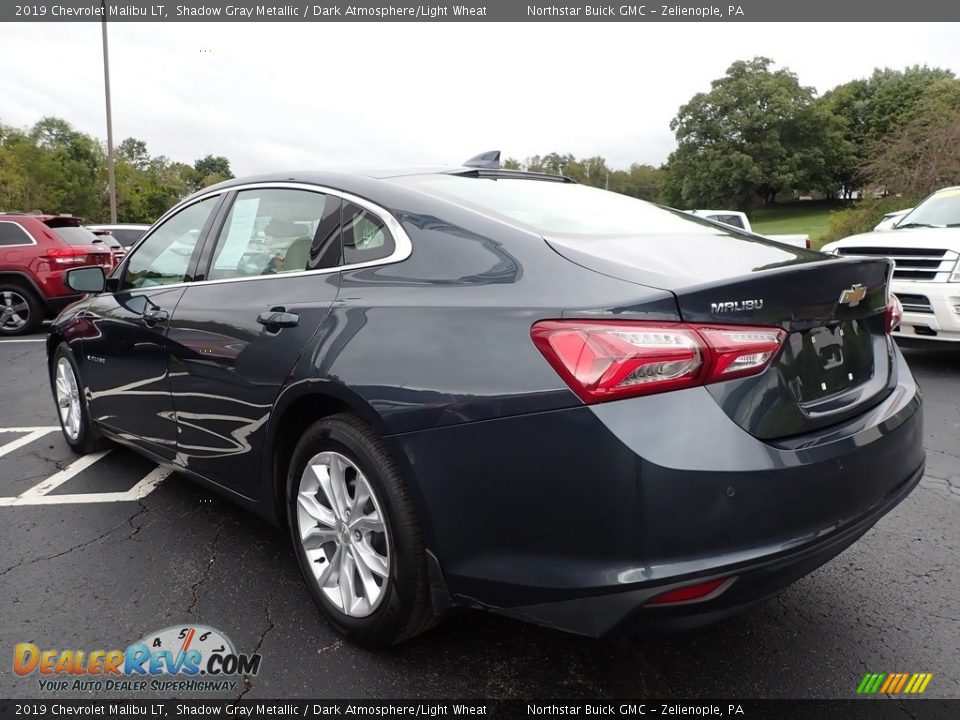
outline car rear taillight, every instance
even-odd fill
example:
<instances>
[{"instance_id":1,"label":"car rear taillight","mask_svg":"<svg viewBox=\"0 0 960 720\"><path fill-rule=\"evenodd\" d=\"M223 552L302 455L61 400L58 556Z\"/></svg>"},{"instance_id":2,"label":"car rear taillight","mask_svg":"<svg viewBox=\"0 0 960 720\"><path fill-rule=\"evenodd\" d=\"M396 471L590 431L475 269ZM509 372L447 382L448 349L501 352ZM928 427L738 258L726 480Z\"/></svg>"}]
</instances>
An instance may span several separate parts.
<instances>
[{"instance_id":1,"label":"car rear taillight","mask_svg":"<svg viewBox=\"0 0 960 720\"><path fill-rule=\"evenodd\" d=\"M886 310L886 332L890 333L900 325L903 317L903 308L901 303L897 296L891 293L888 302Z\"/></svg>"},{"instance_id":2,"label":"car rear taillight","mask_svg":"<svg viewBox=\"0 0 960 720\"><path fill-rule=\"evenodd\" d=\"M721 578L682 587L656 596L646 604L653 605L664 605L686 603L711 599L725 590L732 580L727 578Z\"/></svg>"},{"instance_id":3,"label":"car rear taillight","mask_svg":"<svg viewBox=\"0 0 960 720\"><path fill-rule=\"evenodd\" d=\"M81 264L86 262L88 253L85 249L76 247L64 247L60 248L52 248L47 253L47 257L54 263L60 265L68 265Z\"/></svg>"},{"instance_id":4,"label":"car rear taillight","mask_svg":"<svg viewBox=\"0 0 960 720\"><path fill-rule=\"evenodd\" d=\"M532 340L548 361L577 395L587 404L707 384L763 372L779 350L787 333L778 328L745 326L721 326L678 323L566 320L536 322L531 329Z\"/></svg>"}]
</instances>

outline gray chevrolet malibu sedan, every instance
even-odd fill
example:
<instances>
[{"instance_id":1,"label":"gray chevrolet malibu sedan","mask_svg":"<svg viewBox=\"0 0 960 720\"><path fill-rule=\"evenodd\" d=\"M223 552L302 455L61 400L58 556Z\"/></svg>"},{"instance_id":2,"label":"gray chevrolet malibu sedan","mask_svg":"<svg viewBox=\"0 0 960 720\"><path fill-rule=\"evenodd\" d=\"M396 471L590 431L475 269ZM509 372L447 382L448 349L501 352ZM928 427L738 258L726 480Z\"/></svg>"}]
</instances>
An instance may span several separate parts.
<instances>
[{"instance_id":1,"label":"gray chevrolet malibu sedan","mask_svg":"<svg viewBox=\"0 0 960 720\"><path fill-rule=\"evenodd\" d=\"M920 392L890 335L902 311L889 289L891 263L885 259L826 256L558 177L504 170L483 157L460 168L360 173L287 173L232 180L196 193L160 219L107 278L99 267L70 270L71 288L89 294L56 319L48 339L49 375L65 438L78 453L119 442L188 476L287 530L310 595L331 623L359 643L383 646L410 638L456 607L480 608L586 635L691 626L723 618L774 595L845 549L912 491L924 469Z\"/></svg>"}]
</instances>

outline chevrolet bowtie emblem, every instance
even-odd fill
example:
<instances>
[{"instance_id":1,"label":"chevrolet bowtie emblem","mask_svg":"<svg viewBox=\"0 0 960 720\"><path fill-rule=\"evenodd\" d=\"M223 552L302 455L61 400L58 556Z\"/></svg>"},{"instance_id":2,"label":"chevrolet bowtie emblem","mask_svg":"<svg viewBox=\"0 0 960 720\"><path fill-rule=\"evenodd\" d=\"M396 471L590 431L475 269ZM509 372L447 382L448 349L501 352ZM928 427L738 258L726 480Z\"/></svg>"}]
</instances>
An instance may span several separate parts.
<instances>
[{"instance_id":1,"label":"chevrolet bowtie emblem","mask_svg":"<svg viewBox=\"0 0 960 720\"><path fill-rule=\"evenodd\" d=\"M845 304L855 308L865 297L867 293L866 288L859 284L856 284L842 291L837 304Z\"/></svg>"}]
</instances>

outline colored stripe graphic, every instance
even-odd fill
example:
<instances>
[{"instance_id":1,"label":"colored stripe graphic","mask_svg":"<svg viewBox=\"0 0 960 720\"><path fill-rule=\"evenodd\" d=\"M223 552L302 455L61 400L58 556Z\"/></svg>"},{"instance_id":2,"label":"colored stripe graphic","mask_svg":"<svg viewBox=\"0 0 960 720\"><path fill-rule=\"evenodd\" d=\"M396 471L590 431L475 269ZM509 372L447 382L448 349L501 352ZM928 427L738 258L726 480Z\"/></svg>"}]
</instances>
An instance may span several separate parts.
<instances>
[{"instance_id":1,"label":"colored stripe graphic","mask_svg":"<svg viewBox=\"0 0 960 720\"><path fill-rule=\"evenodd\" d=\"M919 674L914 674L904 691L906 693L916 694L923 693L932 678L932 674L928 673L917 673Z\"/></svg>"},{"instance_id":2,"label":"colored stripe graphic","mask_svg":"<svg viewBox=\"0 0 960 720\"><path fill-rule=\"evenodd\" d=\"M859 694L884 694L888 695L901 694L920 694L924 692L932 679L932 673L866 673L855 691Z\"/></svg>"},{"instance_id":3,"label":"colored stripe graphic","mask_svg":"<svg viewBox=\"0 0 960 720\"><path fill-rule=\"evenodd\" d=\"M886 676L884 673L868 673L863 679L857 691L859 694L872 694L877 692L882 682Z\"/></svg>"},{"instance_id":4,"label":"colored stripe graphic","mask_svg":"<svg viewBox=\"0 0 960 720\"><path fill-rule=\"evenodd\" d=\"M896 686L892 691L894 693L900 693L900 692L907 681L908 677L908 673L902 673L900 681L898 682Z\"/></svg>"},{"instance_id":5,"label":"colored stripe graphic","mask_svg":"<svg viewBox=\"0 0 960 720\"><path fill-rule=\"evenodd\" d=\"M882 694L886 694L892 691L892 688L896 686L900 679L901 675L897 673L893 673L888 675L886 680L883 684L879 691Z\"/></svg>"}]
</instances>

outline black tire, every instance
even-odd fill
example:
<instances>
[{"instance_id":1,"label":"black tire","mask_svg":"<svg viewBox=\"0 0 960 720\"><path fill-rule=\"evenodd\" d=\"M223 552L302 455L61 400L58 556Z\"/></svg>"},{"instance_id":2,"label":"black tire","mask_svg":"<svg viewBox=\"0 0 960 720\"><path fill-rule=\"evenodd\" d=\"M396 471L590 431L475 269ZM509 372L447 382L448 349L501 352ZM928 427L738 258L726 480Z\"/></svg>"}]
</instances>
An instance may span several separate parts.
<instances>
[{"instance_id":1,"label":"black tire","mask_svg":"<svg viewBox=\"0 0 960 720\"><path fill-rule=\"evenodd\" d=\"M0 337L6 337L17 336L32 333L39 328L45 316L44 308L40 300L32 290L22 285L4 281L0 281Z\"/></svg>"},{"instance_id":2,"label":"black tire","mask_svg":"<svg viewBox=\"0 0 960 720\"><path fill-rule=\"evenodd\" d=\"M50 368L51 387L53 392L54 401L63 436L70 448L78 454L83 455L105 449L111 444L103 436L91 419L86 399L83 392L78 367L72 352L65 343L61 343L56 349ZM77 387L81 389L79 393L79 429L76 437L72 438L65 425L60 409L57 392L57 370L61 360L65 360L69 365L74 375Z\"/></svg>"},{"instance_id":3,"label":"black tire","mask_svg":"<svg viewBox=\"0 0 960 720\"><path fill-rule=\"evenodd\" d=\"M391 646L410 638L430 627L434 618L429 598L429 587L425 553L420 529L398 466L380 439L367 424L353 415L339 414L320 420L309 427L300 439L292 455L287 480L287 516L293 544L302 575L314 600L332 625L341 633L360 645L379 648ZM362 472L372 489L382 513L390 543L389 574L385 581L382 600L373 612L365 617L350 617L325 596L312 572L300 538L297 510L300 481L308 462L320 452L335 452L345 457Z\"/></svg>"}]
</instances>

